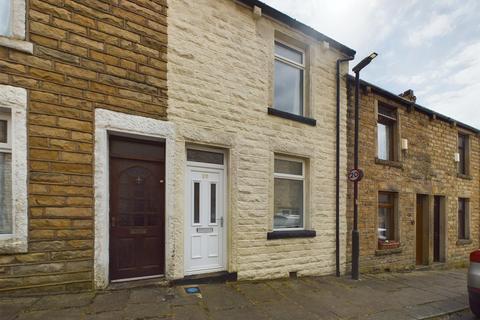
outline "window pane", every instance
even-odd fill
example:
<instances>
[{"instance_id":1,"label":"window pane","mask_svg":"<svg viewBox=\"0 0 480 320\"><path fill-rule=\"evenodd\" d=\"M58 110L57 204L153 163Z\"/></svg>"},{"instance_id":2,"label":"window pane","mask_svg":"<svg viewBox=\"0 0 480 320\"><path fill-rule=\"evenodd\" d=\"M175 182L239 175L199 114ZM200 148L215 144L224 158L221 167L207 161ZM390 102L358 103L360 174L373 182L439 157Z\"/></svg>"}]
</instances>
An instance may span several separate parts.
<instances>
[{"instance_id":1,"label":"window pane","mask_svg":"<svg viewBox=\"0 0 480 320\"><path fill-rule=\"evenodd\" d=\"M275 159L274 172L277 173L289 174L293 175L297 175L301 176L303 173L303 166L301 162L291 161L279 159Z\"/></svg>"},{"instance_id":2,"label":"window pane","mask_svg":"<svg viewBox=\"0 0 480 320\"><path fill-rule=\"evenodd\" d=\"M5 120L0 120L0 143L7 143L8 139L7 134L7 126L8 122Z\"/></svg>"},{"instance_id":3,"label":"window pane","mask_svg":"<svg viewBox=\"0 0 480 320\"><path fill-rule=\"evenodd\" d=\"M277 60L275 62L275 109L299 115L303 115L303 70L294 67Z\"/></svg>"},{"instance_id":4,"label":"window pane","mask_svg":"<svg viewBox=\"0 0 480 320\"><path fill-rule=\"evenodd\" d=\"M458 152L460 157L459 161L458 166L459 173L464 174L468 173L466 172L466 167L467 169L466 163L466 159L467 141L468 137L462 134L458 134Z\"/></svg>"},{"instance_id":5,"label":"window pane","mask_svg":"<svg viewBox=\"0 0 480 320\"><path fill-rule=\"evenodd\" d=\"M210 217L210 222L212 223L216 223L216 184L211 184L211 199L210 204L211 208Z\"/></svg>"},{"instance_id":6,"label":"window pane","mask_svg":"<svg viewBox=\"0 0 480 320\"><path fill-rule=\"evenodd\" d=\"M396 113L394 108L390 108L385 106L379 105L378 110L378 112L379 116L383 116L392 119L396 119Z\"/></svg>"},{"instance_id":7,"label":"window pane","mask_svg":"<svg viewBox=\"0 0 480 320\"><path fill-rule=\"evenodd\" d=\"M200 183L198 182L194 182L194 219L193 219L195 224L200 223Z\"/></svg>"},{"instance_id":8,"label":"window pane","mask_svg":"<svg viewBox=\"0 0 480 320\"><path fill-rule=\"evenodd\" d=\"M394 194L381 192L379 194L378 223L378 240L382 241L389 240L395 240L395 223Z\"/></svg>"},{"instance_id":9,"label":"window pane","mask_svg":"<svg viewBox=\"0 0 480 320\"><path fill-rule=\"evenodd\" d=\"M0 0L0 35L7 36L11 35L11 27L10 29L11 23L10 21L11 17L11 0Z\"/></svg>"},{"instance_id":10,"label":"window pane","mask_svg":"<svg viewBox=\"0 0 480 320\"><path fill-rule=\"evenodd\" d=\"M0 153L0 234L12 234L12 176L12 169L11 154L4 153Z\"/></svg>"},{"instance_id":11,"label":"window pane","mask_svg":"<svg viewBox=\"0 0 480 320\"><path fill-rule=\"evenodd\" d=\"M391 147L392 149L393 147L391 144L392 134L392 130L391 126L382 123L378 123L377 130L378 157L379 159L386 160L391 160L390 156L392 153Z\"/></svg>"},{"instance_id":12,"label":"window pane","mask_svg":"<svg viewBox=\"0 0 480 320\"><path fill-rule=\"evenodd\" d=\"M224 163L224 157L223 153L212 152L200 150L192 149L187 149L187 161L192 161L206 163L223 165Z\"/></svg>"},{"instance_id":13,"label":"window pane","mask_svg":"<svg viewBox=\"0 0 480 320\"><path fill-rule=\"evenodd\" d=\"M378 220L379 218L378 229L378 239L381 240L394 240L394 231L393 208L379 208L379 215Z\"/></svg>"},{"instance_id":14,"label":"window pane","mask_svg":"<svg viewBox=\"0 0 480 320\"><path fill-rule=\"evenodd\" d=\"M276 42L275 45L275 54L282 57L297 63L302 64L303 64L303 56L302 52L299 51L291 48L280 43Z\"/></svg>"},{"instance_id":15,"label":"window pane","mask_svg":"<svg viewBox=\"0 0 480 320\"><path fill-rule=\"evenodd\" d=\"M274 229L291 228L302 228L303 226L303 181L274 178Z\"/></svg>"}]
</instances>

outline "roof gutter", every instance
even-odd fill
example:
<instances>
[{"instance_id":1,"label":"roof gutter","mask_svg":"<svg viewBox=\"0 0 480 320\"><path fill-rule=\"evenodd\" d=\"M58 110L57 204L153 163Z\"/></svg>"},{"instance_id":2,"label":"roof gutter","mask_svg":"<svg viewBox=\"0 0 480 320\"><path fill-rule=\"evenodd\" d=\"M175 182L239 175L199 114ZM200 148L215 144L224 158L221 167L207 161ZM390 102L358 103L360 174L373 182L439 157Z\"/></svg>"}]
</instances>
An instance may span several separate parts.
<instances>
[{"instance_id":1,"label":"roof gutter","mask_svg":"<svg viewBox=\"0 0 480 320\"><path fill-rule=\"evenodd\" d=\"M256 0L234 0L237 2L245 5L252 8L256 6L262 10L262 14L268 16L289 26L319 41L325 41L329 43L331 47L335 48L349 57L354 56L356 52L352 49L321 33L309 26L291 17L260 1Z\"/></svg>"},{"instance_id":2,"label":"roof gutter","mask_svg":"<svg viewBox=\"0 0 480 320\"><path fill-rule=\"evenodd\" d=\"M398 103L402 104L408 108L412 108L433 118L452 124L454 124L459 127L470 131L474 133L480 134L480 129L478 129L437 112L406 99L396 94L363 80L360 80L360 85L364 87L369 87L375 92L380 95L393 100ZM347 79L351 82L355 82L355 77L349 74Z\"/></svg>"}]
</instances>

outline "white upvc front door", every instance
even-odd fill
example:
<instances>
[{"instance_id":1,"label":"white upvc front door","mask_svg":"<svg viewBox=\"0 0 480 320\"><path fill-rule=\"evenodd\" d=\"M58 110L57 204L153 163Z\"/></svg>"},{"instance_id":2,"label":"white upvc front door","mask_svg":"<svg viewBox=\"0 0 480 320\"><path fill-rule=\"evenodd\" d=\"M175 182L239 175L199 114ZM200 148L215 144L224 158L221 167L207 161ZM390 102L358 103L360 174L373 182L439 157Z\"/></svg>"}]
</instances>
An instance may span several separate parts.
<instances>
[{"instance_id":1,"label":"white upvc front door","mask_svg":"<svg viewBox=\"0 0 480 320\"><path fill-rule=\"evenodd\" d=\"M185 247L185 275L199 274L225 270L226 253L225 234L226 227L225 214L225 184L224 169L215 168L215 166L205 165L205 166L189 164L187 168L186 197L186 207L185 224L186 228Z\"/></svg>"}]
</instances>

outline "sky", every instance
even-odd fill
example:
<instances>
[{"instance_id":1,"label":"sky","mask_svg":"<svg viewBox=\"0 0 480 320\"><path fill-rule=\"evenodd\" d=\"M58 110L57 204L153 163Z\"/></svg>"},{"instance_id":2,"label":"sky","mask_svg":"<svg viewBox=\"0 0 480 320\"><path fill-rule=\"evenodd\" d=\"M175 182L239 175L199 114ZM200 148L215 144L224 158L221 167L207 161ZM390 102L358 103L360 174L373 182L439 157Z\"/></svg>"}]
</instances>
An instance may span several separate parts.
<instances>
[{"instance_id":1,"label":"sky","mask_svg":"<svg viewBox=\"0 0 480 320\"><path fill-rule=\"evenodd\" d=\"M264 2L306 24L341 43L357 51L356 58L350 67L375 50L379 55L369 66L362 70L361 78L394 93L398 94L413 88L418 104L480 129L480 0L474 0L323 0L263 0Z\"/></svg>"}]
</instances>

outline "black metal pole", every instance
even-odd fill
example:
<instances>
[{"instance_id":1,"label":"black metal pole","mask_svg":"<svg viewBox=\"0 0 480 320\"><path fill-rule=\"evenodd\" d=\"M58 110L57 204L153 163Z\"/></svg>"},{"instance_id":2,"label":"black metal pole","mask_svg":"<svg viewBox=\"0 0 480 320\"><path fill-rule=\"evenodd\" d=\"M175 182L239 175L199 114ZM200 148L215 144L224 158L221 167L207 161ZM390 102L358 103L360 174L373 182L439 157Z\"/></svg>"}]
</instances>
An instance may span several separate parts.
<instances>
[{"instance_id":1,"label":"black metal pole","mask_svg":"<svg viewBox=\"0 0 480 320\"><path fill-rule=\"evenodd\" d=\"M352 279L357 280L359 279L359 242L358 219L358 181L354 181L354 217L352 233ZM357 70L355 80L355 112L354 153L354 169L358 169L358 150L359 128L359 87L360 79L359 77L360 71Z\"/></svg>"},{"instance_id":2,"label":"black metal pole","mask_svg":"<svg viewBox=\"0 0 480 320\"><path fill-rule=\"evenodd\" d=\"M340 104L340 81L341 77L340 72L340 67L341 63L353 60L355 58L353 57L342 59L338 59L336 65L337 78L336 81L336 222L336 276L340 277L341 274L340 269L340 141L340 115L341 111Z\"/></svg>"}]
</instances>

